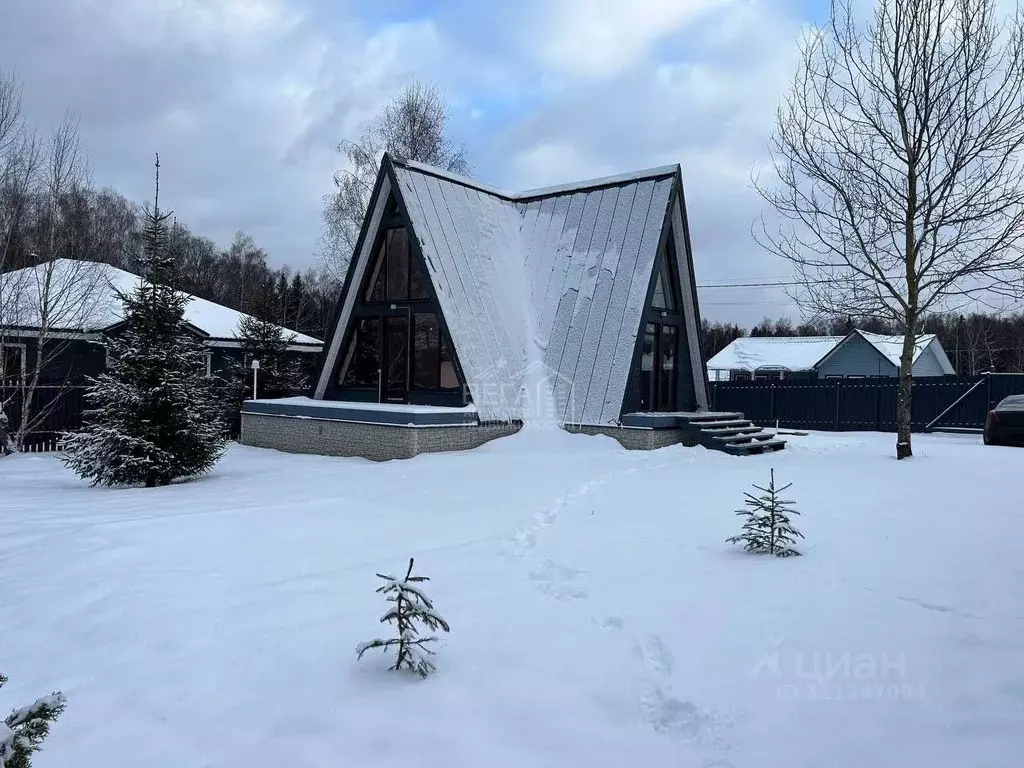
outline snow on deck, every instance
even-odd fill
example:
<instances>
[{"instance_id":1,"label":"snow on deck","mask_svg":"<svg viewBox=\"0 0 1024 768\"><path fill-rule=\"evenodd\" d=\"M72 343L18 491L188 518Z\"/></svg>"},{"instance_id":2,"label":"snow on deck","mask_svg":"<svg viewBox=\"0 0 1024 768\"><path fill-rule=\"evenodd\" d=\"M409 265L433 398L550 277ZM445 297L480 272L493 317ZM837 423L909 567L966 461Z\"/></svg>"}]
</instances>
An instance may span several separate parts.
<instances>
[{"instance_id":1,"label":"snow on deck","mask_svg":"<svg viewBox=\"0 0 1024 768\"><path fill-rule=\"evenodd\" d=\"M739 459L695 447L629 453L609 439L528 430L473 451L385 463L289 454L232 446L212 475L160 489L91 489L50 457L30 454L0 460L0 555L4 616L0 652L7 709L62 688L70 703L33 763L41 768L78 768L86 755L101 755L104 768L335 766L537 768L647 766L862 768L866 766L1010 766L1018 763L1024 722L1024 594L1021 587L1024 523L1013 477L1024 450L983 447L979 437L915 435L913 460L893 460L893 434L843 433L794 437L783 454ZM384 655L355 660L355 645L385 632L376 572L396 575L413 555L433 603L452 625L437 647L438 673L425 681L390 672ZM746 556L723 540L739 530L743 492L767 481L770 466L796 503L805 556L784 561Z\"/></svg>"},{"instance_id":2,"label":"snow on deck","mask_svg":"<svg viewBox=\"0 0 1024 768\"><path fill-rule=\"evenodd\" d=\"M846 337L840 336L825 336L821 337L744 337L736 339L707 362L708 370L740 370L753 371L761 369L799 371L812 370L817 363L837 346Z\"/></svg>"},{"instance_id":3,"label":"snow on deck","mask_svg":"<svg viewBox=\"0 0 1024 768\"><path fill-rule=\"evenodd\" d=\"M295 396L282 398L261 399L249 402L331 409L343 408L347 410L359 410L400 413L442 414L451 413L477 413L476 406L472 403L459 407L408 404L402 403L376 403L339 400L317 400L304 396Z\"/></svg>"}]
</instances>

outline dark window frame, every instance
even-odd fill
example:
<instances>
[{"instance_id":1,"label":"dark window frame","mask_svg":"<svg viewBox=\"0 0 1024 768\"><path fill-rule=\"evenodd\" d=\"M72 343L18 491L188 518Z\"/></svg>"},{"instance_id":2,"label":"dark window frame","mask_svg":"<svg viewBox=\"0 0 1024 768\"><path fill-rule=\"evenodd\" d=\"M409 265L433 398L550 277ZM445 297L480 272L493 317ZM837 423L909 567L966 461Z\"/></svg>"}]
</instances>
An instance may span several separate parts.
<instances>
[{"instance_id":1,"label":"dark window frame","mask_svg":"<svg viewBox=\"0 0 1024 768\"><path fill-rule=\"evenodd\" d=\"M637 375L637 395L635 406L639 412L672 412L678 408L680 383L680 362L682 358L682 346L685 335L683 308L673 275L678 274L673 230L668 226L663 243L659 247L653 270L638 344ZM667 405L662 408L662 338L665 328L674 328L674 365L671 383L672 391ZM654 326L655 343L653 353L653 368L650 380L645 387L643 365L643 346L650 325ZM660 308L655 306L656 287L659 277L671 308Z\"/></svg>"},{"instance_id":2,"label":"dark window frame","mask_svg":"<svg viewBox=\"0 0 1024 768\"><path fill-rule=\"evenodd\" d=\"M23 342L2 342L0 346L0 385L14 381L17 386L24 386L27 376L27 356L28 344ZM11 357L18 361L17 371L8 377Z\"/></svg>"},{"instance_id":3,"label":"dark window frame","mask_svg":"<svg viewBox=\"0 0 1024 768\"><path fill-rule=\"evenodd\" d=\"M364 305L382 306L430 300L429 282L420 262L413 250L413 245L407 229L402 223L393 221L381 226L372 256L373 260L361 286L359 298ZM396 257L404 261L403 290L393 292L396 284L393 280L392 268ZM403 232L401 254L397 256L397 250L391 249L397 232ZM418 293L413 290L415 285L418 289Z\"/></svg>"},{"instance_id":4,"label":"dark window frame","mask_svg":"<svg viewBox=\"0 0 1024 768\"><path fill-rule=\"evenodd\" d=\"M447 326L423 261L423 256L408 224L403 220L392 198L388 209L392 215L386 215L376 233L371 265L364 275L354 301L334 374L330 381L330 396L343 398L347 394L361 400L372 398L374 402L399 402L386 399L384 376L384 327L388 316L401 316L408 319L407 332L409 354L404 403L462 406L471 401L460 363L450 339ZM378 340L377 360L379 373L375 385L345 385L344 381L359 319L379 317L381 330ZM384 299L371 297L370 288L380 271L384 271L386 283L388 232L401 227L407 232L405 252L408 260L406 286L408 299L388 299L385 285ZM437 387L416 386L415 359L415 319L416 314L433 314L436 318L438 342ZM385 250L382 267L379 271L382 245ZM446 379L455 383L443 388L441 382ZM420 279L420 289L414 292L417 275Z\"/></svg>"}]
</instances>

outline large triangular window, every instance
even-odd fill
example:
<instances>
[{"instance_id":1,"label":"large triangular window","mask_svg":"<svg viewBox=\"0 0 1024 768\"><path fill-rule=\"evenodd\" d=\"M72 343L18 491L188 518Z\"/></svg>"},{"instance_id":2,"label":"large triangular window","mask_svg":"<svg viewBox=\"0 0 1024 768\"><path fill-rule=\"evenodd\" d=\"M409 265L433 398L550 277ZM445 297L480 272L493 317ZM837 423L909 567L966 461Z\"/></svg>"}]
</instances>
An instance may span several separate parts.
<instances>
[{"instance_id":1,"label":"large triangular window","mask_svg":"<svg viewBox=\"0 0 1024 768\"><path fill-rule=\"evenodd\" d=\"M650 303L645 314L646 320L640 340L640 368L638 372L639 401L636 405L640 411L675 411L679 400L679 389L678 362L683 334L682 319L679 311L675 248L673 235L670 229L655 261Z\"/></svg>"},{"instance_id":2,"label":"large triangular window","mask_svg":"<svg viewBox=\"0 0 1024 768\"><path fill-rule=\"evenodd\" d=\"M389 402L403 402L460 406L464 404L464 391L458 363L447 339L440 309L431 290L428 276L396 211L392 217L386 217L378 234L373 255L359 291L346 332L345 351L335 375L335 391L341 398Z\"/></svg>"},{"instance_id":3,"label":"large triangular window","mask_svg":"<svg viewBox=\"0 0 1024 768\"><path fill-rule=\"evenodd\" d=\"M659 259L660 263L656 279L654 291L651 304L652 308L657 309L672 311L676 310L676 305L673 288L673 282L670 278L668 271L667 258Z\"/></svg>"},{"instance_id":4,"label":"large triangular window","mask_svg":"<svg viewBox=\"0 0 1024 768\"><path fill-rule=\"evenodd\" d=\"M418 259L414 258L405 227L398 226L385 229L376 250L373 266L368 274L364 290L364 302L376 303L423 300L428 298L428 288L427 281Z\"/></svg>"}]
</instances>

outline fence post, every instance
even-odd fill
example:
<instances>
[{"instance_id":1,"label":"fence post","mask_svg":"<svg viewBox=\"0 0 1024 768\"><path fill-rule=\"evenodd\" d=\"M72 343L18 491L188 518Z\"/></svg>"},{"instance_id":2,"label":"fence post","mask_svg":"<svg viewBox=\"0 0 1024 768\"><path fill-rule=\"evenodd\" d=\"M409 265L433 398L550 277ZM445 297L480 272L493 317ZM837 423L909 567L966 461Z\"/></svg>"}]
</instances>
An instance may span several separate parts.
<instances>
[{"instance_id":1,"label":"fence post","mask_svg":"<svg viewBox=\"0 0 1024 768\"><path fill-rule=\"evenodd\" d=\"M836 379L836 395L834 427L834 431L840 431L840 411L841 391L842 379Z\"/></svg>"},{"instance_id":2,"label":"fence post","mask_svg":"<svg viewBox=\"0 0 1024 768\"><path fill-rule=\"evenodd\" d=\"M990 371L985 374L986 378L986 399L984 412L982 416L982 423L984 423L988 412L992 407L991 387L992 377Z\"/></svg>"},{"instance_id":3,"label":"fence post","mask_svg":"<svg viewBox=\"0 0 1024 768\"><path fill-rule=\"evenodd\" d=\"M775 414L775 394L776 386L774 381L771 382L770 395L769 422L774 421L776 417Z\"/></svg>"},{"instance_id":4,"label":"fence post","mask_svg":"<svg viewBox=\"0 0 1024 768\"><path fill-rule=\"evenodd\" d=\"M881 411L882 389L880 385L876 381L873 385L875 396L875 420L874 431L880 431Z\"/></svg>"}]
</instances>

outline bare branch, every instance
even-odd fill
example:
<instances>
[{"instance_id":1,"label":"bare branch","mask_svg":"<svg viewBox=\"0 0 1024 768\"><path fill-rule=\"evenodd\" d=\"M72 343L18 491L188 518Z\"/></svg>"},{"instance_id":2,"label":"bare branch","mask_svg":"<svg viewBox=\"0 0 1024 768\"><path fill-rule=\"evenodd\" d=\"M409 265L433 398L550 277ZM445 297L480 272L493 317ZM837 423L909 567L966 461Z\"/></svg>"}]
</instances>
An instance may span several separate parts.
<instances>
[{"instance_id":1,"label":"bare branch","mask_svg":"<svg viewBox=\"0 0 1024 768\"><path fill-rule=\"evenodd\" d=\"M907 414L899 439L909 456L909 397L914 335L924 315L970 296L1024 297L1024 163L1024 20L1019 10L1007 21L997 18L995 0L881 0L868 24L856 19L852 0L834 0L828 24L808 34L801 43L801 60L789 94L779 109L770 145L774 178L754 185L784 221L776 230L762 224L756 235L762 246L791 262L801 288L794 294L807 313L886 316L905 329L900 408Z\"/></svg>"},{"instance_id":2,"label":"bare branch","mask_svg":"<svg viewBox=\"0 0 1024 768\"><path fill-rule=\"evenodd\" d=\"M335 192L325 197L324 224L324 257L329 271L338 279L343 279L346 267L356 243L378 170L378 165L384 151L464 175L471 172L466 157L465 146L453 142L448 135L449 105L444 93L435 85L413 81L397 96L385 105L384 109L367 127L358 141L342 140L337 149L346 158L346 166L335 174Z\"/></svg>"}]
</instances>

